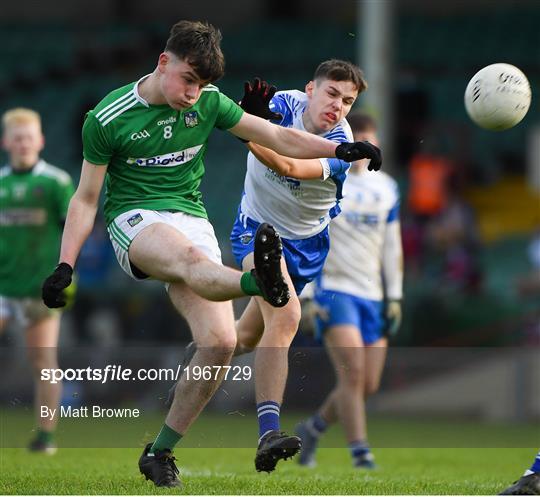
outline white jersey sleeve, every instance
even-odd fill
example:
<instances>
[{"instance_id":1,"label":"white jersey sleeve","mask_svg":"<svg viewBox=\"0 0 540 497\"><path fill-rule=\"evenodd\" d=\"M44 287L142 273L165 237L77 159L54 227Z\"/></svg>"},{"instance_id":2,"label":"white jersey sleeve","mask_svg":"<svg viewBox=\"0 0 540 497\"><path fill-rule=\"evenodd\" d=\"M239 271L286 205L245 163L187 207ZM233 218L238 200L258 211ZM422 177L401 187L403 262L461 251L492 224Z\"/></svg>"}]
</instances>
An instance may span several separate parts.
<instances>
[{"instance_id":1,"label":"white jersey sleeve","mask_svg":"<svg viewBox=\"0 0 540 497\"><path fill-rule=\"evenodd\" d=\"M380 301L385 297L385 279L383 275L383 265L389 265L389 260L385 261L385 246L387 242L394 243L394 247L387 246L390 254L394 254L395 260L390 261L389 269L401 270L401 237L399 233L399 195L396 182L386 173L380 171L351 174L347 180L347 194L342 204L342 214L331 223L330 228L331 246L320 281L321 288L350 294L361 298ZM402 276L396 275L391 281L393 298L401 298ZM387 240L388 230L394 223L397 227L398 240Z\"/></svg>"},{"instance_id":2,"label":"white jersey sleeve","mask_svg":"<svg viewBox=\"0 0 540 497\"><path fill-rule=\"evenodd\" d=\"M241 213L258 222L270 222L282 237L290 239L304 239L315 235L325 229L331 219L340 212L340 202L343 197L343 186L350 164L337 159L320 159L324 173L321 179L302 180L281 176L261 163L253 154L249 152L247 160L247 169L241 206ZM272 111L280 113L282 117L276 124L305 131L302 117L308 102L306 94L296 90L277 92L270 105ZM323 136L338 143L353 141L352 133L347 121L343 120Z\"/></svg>"},{"instance_id":3,"label":"white jersey sleeve","mask_svg":"<svg viewBox=\"0 0 540 497\"><path fill-rule=\"evenodd\" d=\"M395 220L387 223L382 252L382 269L385 292L385 297L390 300L401 300L403 291L403 255L401 233L401 228L399 220Z\"/></svg>"}]
</instances>

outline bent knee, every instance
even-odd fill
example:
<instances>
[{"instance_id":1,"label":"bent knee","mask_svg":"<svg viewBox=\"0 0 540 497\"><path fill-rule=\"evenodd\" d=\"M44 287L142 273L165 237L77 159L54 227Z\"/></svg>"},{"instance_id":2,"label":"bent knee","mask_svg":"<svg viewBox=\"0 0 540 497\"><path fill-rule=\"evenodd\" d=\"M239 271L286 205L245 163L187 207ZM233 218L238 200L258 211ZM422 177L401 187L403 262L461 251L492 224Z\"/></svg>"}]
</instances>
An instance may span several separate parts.
<instances>
[{"instance_id":1,"label":"bent knee","mask_svg":"<svg viewBox=\"0 0 540 497\"><path fill-rule=\"evenodd\" d=\"M364 376L365 372L364 368L357 365L350 365L348 366L344 366L338 371L339 383L342 387L358 390L359 389L365 388L365 380Z\"/></svg>"},{"instance_id":2,"label":"bent knee","mask_svg":"<svg viewBox=\"0 0 540 497\"><path fill-rule=\"evenodd\" d=\"M205 348L214 349L218 351L222 350L226 352L234 351L237 341L236 333L234 329L226 329L222 328L213 330L197 341L198 347Z\"/></svg>"},{"instance_id":3,"label":"bent knee","mask_svg":"<svg viewBox=\"0 0 540 497\"><path fill-rule=\"evenodd\" d=\"M196 268L199 264L208 258L204 253L193 245L189 245L188 247L181 250L170 259L170 263L168 268L177 279L184 281L193 277L194 273L197 269Z\"/></svg>"},{"instance_id":4,"label":"bent knee","mask_svg":"<svg viewBox=\"0 0 540 497\"><path fill-rule=\"evenodd\" d=\"M197 248L193 245L187 246L187 250L183 251L180 257L182 263L189 265L196 264L207 258L207 257L201 250Z\"/></svg>"},{"instance_id":5,"label":"bent knee","mask_svg":"<svg viewBox=\"0 0 540 497\"><path fill-rule=\"evenodd\" d=\"M237 333L237 344L239 349L242 353L246 353L250 352L255 349L261 338L261 334L253 333L248 330L239 329Z\"/></svg>"},{"instance_id":6,"label":"bent knee","mask_svg":"<svg viewBox=\"0 0 540 497\"><path fill-rule=\"evenodd\" d=\"M379 390L380 386L380 380L374 379L367 379L365 383L364 391L366 396L372 395L374 394Z\"/></svg>"},{"instance_id":7,"label":"bent knee","mask_svg":"<svg viewBox=\"0 0 540 497\"><path fill-rule=\"evenodd\" d=\"M293 297L286 306L275 310L271 318L269 325L274 328L281 330L285 333L289 332L294 334L297 330L300 322L301 314L301 309L299 301L297 297Z\"/></svg>"}]
</instances>

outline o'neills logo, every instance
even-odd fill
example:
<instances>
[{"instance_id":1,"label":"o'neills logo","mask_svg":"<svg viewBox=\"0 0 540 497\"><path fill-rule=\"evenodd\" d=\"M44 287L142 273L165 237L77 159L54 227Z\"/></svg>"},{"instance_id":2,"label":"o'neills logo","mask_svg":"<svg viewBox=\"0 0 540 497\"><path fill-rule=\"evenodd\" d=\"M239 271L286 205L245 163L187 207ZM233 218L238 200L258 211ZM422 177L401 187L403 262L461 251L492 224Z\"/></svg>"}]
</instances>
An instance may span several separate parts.
<instances>
[{"instance_id":1,"label":"o'neills logo","mask_svg":"<svg viewBox=\"0 0 540 497\"><path fill-rule=\"evenodd\" d=\"M167 119L158 121L157 124L159 126L172 124L176 122L177 120L176 116L172 116L168 118Z\"/></svg>"},{"instance_id":2,"label":"o'neills logo","mask_svg":"<svg viewBox=\"0 0 540 497\"><path fill-rule=\"evenodd\" d=\"M200 145L180 151L158 156L146 158L128 158L127 163L131 165L136 165L142 167L172 167L180 165L190 161L196 156L201 149L203 145Z\"/></svg>"}]
</instances>

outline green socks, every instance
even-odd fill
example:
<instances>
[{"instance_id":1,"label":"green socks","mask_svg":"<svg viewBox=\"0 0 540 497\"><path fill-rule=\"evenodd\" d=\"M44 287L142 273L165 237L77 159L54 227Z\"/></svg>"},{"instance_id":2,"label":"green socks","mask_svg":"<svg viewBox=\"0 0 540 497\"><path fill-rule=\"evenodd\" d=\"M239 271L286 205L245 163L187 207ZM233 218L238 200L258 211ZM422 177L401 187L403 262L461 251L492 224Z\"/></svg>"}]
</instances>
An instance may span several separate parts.
<instances>
[{"instance_id":1,"label":"green socks","mask_svg":"<svg viewBox=\"0 0 540 497\"><path fill-rule=\"evenodd\" d=\"M37 433L36 438L40 443L48 444L52 442L54 436L54 432L50 431L45 431L41 429L38 429Z\"/></svg>"},{"instance_id":2,"label":"green socks","mask_svg":"<svg viewBox=\"0 0 540 497\"><path fill-rule=\"evenodd\" d=\"M262 294L258 286L254 277L251 272L244 272L241 277L240 284L242 291L247 295L254 295L261 296Z\"/></svg>"},{"instance_id":3,"label":"green socks","mask_svg":"<svg viewBox=\"0 0 540 497\"><path fill-rule=\"evenodd\" d=\"M149 454L153 454L157 450L161 450L168 449L172 451L175 446L182 437L182 435L178 433L174 430L165 424L164 423L157 437L149 451Z\"/></svg>"}]
</instances>

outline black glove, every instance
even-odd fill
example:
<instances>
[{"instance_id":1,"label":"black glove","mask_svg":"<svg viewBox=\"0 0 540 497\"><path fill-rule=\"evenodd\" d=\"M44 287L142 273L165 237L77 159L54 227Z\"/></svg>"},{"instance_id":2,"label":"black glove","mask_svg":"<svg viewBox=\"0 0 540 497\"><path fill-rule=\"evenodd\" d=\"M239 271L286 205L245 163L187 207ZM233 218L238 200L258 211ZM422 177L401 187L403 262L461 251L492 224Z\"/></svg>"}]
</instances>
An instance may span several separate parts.
<instances>
[{"instance_id":1,"label":"black glove","mask_svg":"<svg viewBox=\"0 0 540 497\"><path fill-rule=\"evenodd\" d=\"M267 81L262 81L258 78L255 78L252 84L249 82L245 82L244 87L244 95L240 103L241 108L247 113L269 120L282 120L282 114L272 112L269 108L270 102L277 90L276 86L268 86Z\"/></svg>"},{"instance_id":2,"label":"black glove","mask_svg":"<svg viewBox=\"0 0 540 497\"><path fill-rule=\"evenodd\" d=\"M397 333L401 325L402 319L402 308L400 300L390 300L386 302L384 314L385 314L385 320L384 335L390 337L394 337Z\"/></svg>"},{"instance_id":3,"label":"black glove","mask_svg":"<svg viewBox=\"0 0 540 497\"><path fill-rule=\"evenodd\" d=\"M371 159L367 169L371 171L376 171L380 169L382 164L382 155L380 149L374 145L366 141L361 142L349 143L342 143L338 145L335 151L336 157L337 158L346 162L353 162L362 159Z\"/></svg>"},{"instance_id":4,"label":"black glove","mask_svg":"<svg viewBox=\"0 0 540 497\"><path fill-rule=\"evenodd\" d=\"M72 282L73 269L69 264L62 262L57 266L55 270L44 282L42 288L42 299L46 306L50 308L55 308L64 307L66 303L64 291Z\"/></svg>"}]
</instances>

